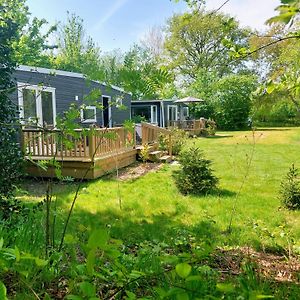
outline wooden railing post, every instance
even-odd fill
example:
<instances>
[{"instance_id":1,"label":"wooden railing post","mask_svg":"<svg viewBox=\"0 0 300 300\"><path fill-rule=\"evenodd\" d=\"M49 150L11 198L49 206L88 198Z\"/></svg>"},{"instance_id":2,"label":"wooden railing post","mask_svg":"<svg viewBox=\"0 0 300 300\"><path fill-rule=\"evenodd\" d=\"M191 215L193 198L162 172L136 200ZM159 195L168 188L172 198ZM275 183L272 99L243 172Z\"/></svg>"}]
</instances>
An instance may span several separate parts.
<instances>
[{"instance_id":1,"label":"wooden railing post","mask_svg":"<svg viewBox=\"0 0 300 300\"><path fill-rule=\"evenodd\" d=\"M169 133L168 145L169 151L169 156L173 157L172 156L172 135L173 134Z\"/></svg>"},{"instance_id":2,"label":"wooden railing post","mask_svg":"<svg viewBox=\"0 0 300 300\"><path fill-rule=\"evenodd\" d=\"M95 138L94 134L93 129L90 128L89 131L88 139L89 151L89 158L92 160L94 160L95 153L96 147L95 142Z\"/></svg>"},{"instance_id":3,"label":"wooden railing post","mask_svg":"<svg viewBox=\"0 0 300 300\"><path fill-rule=\"evenodd\" d=\"M24 153L26 153L26 147L27 149L25 142L25 131L24 133L23 128L25 127L21 126L20 131L20 146L22 153L26 154Z\"/></svg>"}]
</instances>

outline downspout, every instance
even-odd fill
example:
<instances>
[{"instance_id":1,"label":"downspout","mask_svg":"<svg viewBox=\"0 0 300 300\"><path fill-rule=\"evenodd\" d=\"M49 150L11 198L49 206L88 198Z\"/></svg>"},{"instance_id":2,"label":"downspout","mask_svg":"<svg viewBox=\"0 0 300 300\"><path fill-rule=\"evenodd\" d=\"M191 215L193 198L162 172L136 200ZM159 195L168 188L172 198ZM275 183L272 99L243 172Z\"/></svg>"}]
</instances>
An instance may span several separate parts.
<instances>
[{"instance_id":1,"label":"downspout","mask_svg":"<svg viewBox=\"0 0 300 300\"><path fill-rule=\"evenodd\" d=\"M161 115L162 127L165 128L165 122L164 107L164 102L162 99L161 104Z\"/></svg>"}]
</instances>

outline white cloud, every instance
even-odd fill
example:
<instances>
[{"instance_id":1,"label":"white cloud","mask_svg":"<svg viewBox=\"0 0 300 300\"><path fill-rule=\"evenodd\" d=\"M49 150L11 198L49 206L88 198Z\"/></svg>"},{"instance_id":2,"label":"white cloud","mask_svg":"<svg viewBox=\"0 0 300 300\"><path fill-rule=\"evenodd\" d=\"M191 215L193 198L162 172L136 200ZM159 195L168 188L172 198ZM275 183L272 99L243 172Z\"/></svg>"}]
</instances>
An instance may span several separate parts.
<instances>
[{"instance_id":1,"label":"white cloud","mask_svg":"<svg viewBox=\"0 0 300 300\"><path fill-rule=\"evenodd\" d=\"M111 18L125 5L128 0L116 0L112 6L109 9L101 18L93 27L93 30L96 31L100 30L105 23Z\"/></svg>"},{"instance_id":2,"label":"white cloud","mask_svg":"<svg viewBox=\"0 0 300 300\"><path fill-rule=\"evenodd\" d=\"M277 13L273 10L280 4L280 0L231 0L226 4L225 4L221 11L229 14L236 17L240 22L242 26L249 26L253 28L261 30L265 28L264 24L267 19L275 15ZM225 1L223 0L207 0L207 9L216 9L220 7Z\"/></svg>"}]
</instances>

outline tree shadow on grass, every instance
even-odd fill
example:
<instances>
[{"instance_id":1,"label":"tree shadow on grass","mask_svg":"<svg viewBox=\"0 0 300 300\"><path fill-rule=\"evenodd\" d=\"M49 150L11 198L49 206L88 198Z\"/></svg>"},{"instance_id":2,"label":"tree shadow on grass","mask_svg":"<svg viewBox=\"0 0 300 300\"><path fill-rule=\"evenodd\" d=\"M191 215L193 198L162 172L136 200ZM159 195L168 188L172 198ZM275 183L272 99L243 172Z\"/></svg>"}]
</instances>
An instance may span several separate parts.
<instances>
[{"instance_id":1,"label":"tree shadow on grass","mask_svg":"<svg viewBox=\"0 0 300 300\"><path fill-rule=\"evenodd\" d=\"M118 210L111 209L93 214L90 213L81 209L75 209L70 225L69 232L77 232L77 229L80 224L92 228L108 228L112 237L122 240L126 244L138 244L144 241L161 242L167 243L171 246L179 240L186 241L186 244L189 244L188 240L193 234L197 239L206 240L210 243L214 243L217 239L216 237L222 233L216 224L210 220L204 218L194 225L190 226L183 224L178 216L178 212L156 214L151 216L145 216L141 215L137 217L131 215L131 210L128 210L125 206L124 210Z\"/></svg>"},{"instance_id":2,"label":"tree shadow on grass","mask_svg":"<svg viewBox=\"0 0 300 300\"><path fill-rule=\"evenodd\" d=\"M238 194L236 192L228 190L223 188L224 189L219 189L213 192L212 195L224 198L229 198L234 197Z\"/></svg>"},{"instance_id":3,"label":"tree shadow on grass","mask_svg":"<svg viewBox=\"0 0 300 300\"><path fill-rule=\"evenodd\" d=\"M212 139L217 139L230 138L234 136L232 135L212 135L214 136L209 136L205 138Z\"/></svg>"},{"instance_id":4,"label":"tree shadow on grass","mask_svg":"<svg viewBox=\"0 0 300 300\"><path fill-rule=\"evenodd\" d=\"M255 128L255 131L289 131L292 129L290 128L261 128L257 127L259 128Z\"/></svg>"}]
</instances>

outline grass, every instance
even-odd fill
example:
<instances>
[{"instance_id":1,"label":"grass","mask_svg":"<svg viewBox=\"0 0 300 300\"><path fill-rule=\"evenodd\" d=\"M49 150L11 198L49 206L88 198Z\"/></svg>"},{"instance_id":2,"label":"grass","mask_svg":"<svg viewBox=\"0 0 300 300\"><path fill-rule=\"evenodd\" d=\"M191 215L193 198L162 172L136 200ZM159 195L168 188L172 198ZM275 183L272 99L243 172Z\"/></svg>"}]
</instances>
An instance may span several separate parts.
<instances>
[{"instance_id":1,"label":"grass","mask_svg":"<svg viewBox=\"0 0 300 300\"><path fill-rule=\"evenodd\" d=\"M79 287L83 280L93 283L103 299L111 299L111 292L118 292L118 299L127 299L121 286L142 296L158 299L154 286L169 290L175 287L183 295L187 291L191 291L190 300L194 290L206 297L216 295L221 299L236 299L240 294L245 299L258 299L263 295L274 295L276 299L298 299L299 287L296 282L278 282L269 277L262 278L259 270L249 258L247 245L255 249L262 259L265 251L268 264L274 266L274 257L279 271L287 265L291 268L297 259L293 257L285 263L281 256L271 256L269 252L287 255L300 253L300 212L287 210L281 206L278 196L279 185L292 163L299 167L300 128L275 128L258 130L254 132L220 132L215 137L189 139L187 147L194 144L200 147L212 162L216 174L220 179L219 192L205 197L184 196L179 193L172 178L172 173L179 166L166 164L160 169L133 180L119 181L112 176L84 183L80 191L67 232L64 251L52 254L46 267L32 271L32 264L29 260L24 268L18 262L2 273L0 278L7 286L10 293L16 295L13 299L37 299L34 289L42 300L46 290L56 299L56 295L81 294ZM43 210L37 210L27 219L17 215L9 226L0 226L0 237L4 238L5 245L14 248L9 253L23 251L39 257L45 257L45 218ZM105 278L99 281L93 276L82 273L88 260L86 241L92 230L106 228L112 237L123 241L120 247L113 239L97 257L97 269ZM57 206L55 238L56 250L60 239L65 220L76 190L77 183L57 183L53 186ZM28 205L43 200L46 189L46 182L36 180L26 180L18 193L18 198ZM187 261L192 264L194 277L201 278L198 283L182 280L173 272L177 263ZM219 292L217 284L220 280L234 287L235 294ZM237 276L230 273L225 279L222 270L231 272L232 264L240 255L243 259L240 266L236 262ZM139 271L146 274L136 281L132 274ZM105 253L120 253L114 258L107 259ZM164 264L164 259L171 260L175 257L176 261ZM166 299L182 299L174 294ZM232 231L227 230L232 218ZM27 279L23 274L30 274Z\"/></svg>"},{"instance_id":2,"label":"grass","mask_svg":"<svg viewBox=\"0 0 300 300\"><path fill-rule=\"evenodd\" d=\"M216 137L191 139L188 143L195 144L203 149L207 158L213 160L213 167L220 180L220 193L206 197L182 196L177 190L172 177L172 171L177 167L167 165L155 173L150 173L135 180L124 182L119 182L115 179L103 178L86 184L80 193L72 218L69 232L76 232L81 226L90 227L108 226L115 237L131 243L142 240L148 240L171 241L175 239L178 231L185 230L191 232L199 239L204 236L212 235L215 243L222 246L251 246L257 249L267 249L277 251L285 249L292 239L296 241L300 241L300 213L288 211L281 207L278 197L280 182L292 163L299 166L300 128L275 128L258 130L254 134L250 132L220 132ZM55 189L62 216L68 210L75 190L75 184L62 185L58 184ZM32 183L30 193L19 197L25 200L41 200L43 185L39 183ZM234 213L231 234L226 234L235 202L236 206ZM119 195L121 194L122 210L119 206ZM254 153L252 161L248 161L254 148ZM250 162L251 166L247 175L247 167Z\"/></svg>"}]
</instances>

